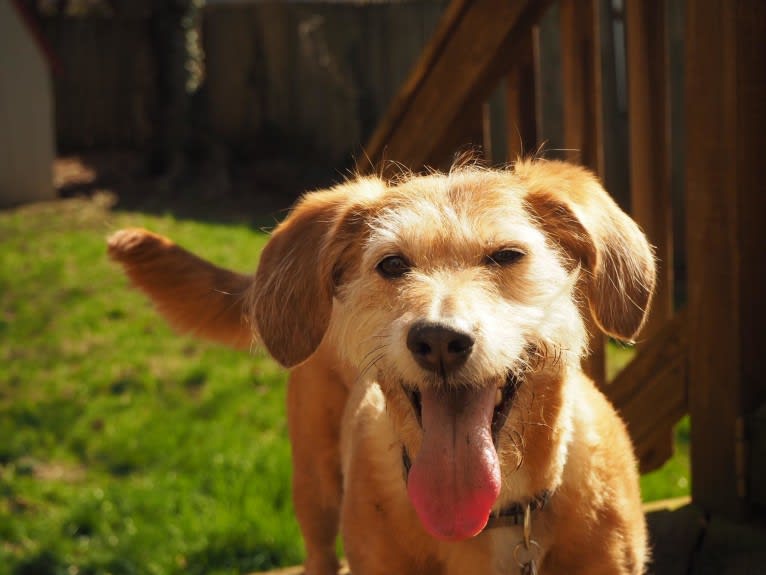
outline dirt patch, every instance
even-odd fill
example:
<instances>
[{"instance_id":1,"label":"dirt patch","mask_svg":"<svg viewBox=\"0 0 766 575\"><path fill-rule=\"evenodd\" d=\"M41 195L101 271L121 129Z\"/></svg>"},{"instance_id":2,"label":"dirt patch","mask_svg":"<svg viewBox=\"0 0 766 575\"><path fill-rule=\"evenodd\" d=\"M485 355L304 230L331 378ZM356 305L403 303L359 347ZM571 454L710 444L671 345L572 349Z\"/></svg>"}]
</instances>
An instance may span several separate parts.
<instances>
[{"instance_id":1,"label":"dirt patch","mask_svg":"<svg viewBox=\"0 0 766 575\"><path fill-rule=\"evenodd\" d=\"M29 457L23 457L15 462L16 473L23 475L31 475L36 479L44 481L52 481L74 483L84 480L86 477L86 471L84 467L69 463L50 461L44 461Z\"/></svg>"}]
</instances>

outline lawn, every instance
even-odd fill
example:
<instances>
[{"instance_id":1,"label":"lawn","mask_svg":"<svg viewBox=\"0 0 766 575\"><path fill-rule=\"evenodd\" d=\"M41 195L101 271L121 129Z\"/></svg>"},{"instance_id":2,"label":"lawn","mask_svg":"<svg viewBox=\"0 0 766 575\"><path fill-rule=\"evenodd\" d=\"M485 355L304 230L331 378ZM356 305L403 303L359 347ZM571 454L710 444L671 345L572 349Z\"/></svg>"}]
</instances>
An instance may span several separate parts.
<instances>
[{"instance_id":1,"label":"lawn","mask_svg":"<svg viewBox=\"0 0 766 575\"><path fill-rule=\"evenodd\" d=\"M104 241L109 232L126 225L144 226L173 237L226 266L251 271L266 235L244 223L220 224L109 210L103 201L70 200L0 213L0 539L0 573L29 574L235 573L300 562L302 551L290 501L288 445L283 411L285 376L275 363L257 351L251 356L176 335L167 328L142 296L129 289L120 271L105 258Z\"/></svg>"},{"instance_id":2,"label":"lawn","mask_svg":"<svg viewBox=\"0 0 766 575\"><path fill-rule=\"evenodd\" d=\"M301 562L302 548L290 498L289 450L284 415L284 372L259 350L249 355L173 334L105 256L105 236L123 226L143 226L168 236L222 265L242 270L253 270L266 237L255 221L243 216L216 221L111 209L108 196L98 195L91 199L70 199L0 212L0 575L242 573ZM643 482L647 500L668 497L688 492L688 426L684 424L679 456Z\"/></svg>"}]
</instances>

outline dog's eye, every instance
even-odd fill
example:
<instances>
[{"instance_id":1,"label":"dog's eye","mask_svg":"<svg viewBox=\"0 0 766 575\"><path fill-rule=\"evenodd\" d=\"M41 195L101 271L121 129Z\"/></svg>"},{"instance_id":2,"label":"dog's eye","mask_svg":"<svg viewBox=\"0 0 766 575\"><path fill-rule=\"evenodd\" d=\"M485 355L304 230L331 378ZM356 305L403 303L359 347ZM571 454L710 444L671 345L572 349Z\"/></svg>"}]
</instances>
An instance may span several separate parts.
<instances>
[{"instance_id":1,"label":"dog's eye","mask_svg":"<svg viewBox=\"0 0 766 575\"><path fill-rule=\"evenodd\" d=\"M398 278L402 276L410 270L410 265L403 257L394 255L386 257L379 262L376 269L381 276L388 279Z\"/></svg>"},{"instance_id":2,"label":"dog's eye","mask_svg":"<svg viewBox=\"0 0 766 575\"><path fill-rule=\"evenodd\" d=\"M522 250L514 248L509 248L505 249L499 250L486 257L486 263L500 266L509 265L517 262L526 255Z\"/></svg>"}]
</instances>

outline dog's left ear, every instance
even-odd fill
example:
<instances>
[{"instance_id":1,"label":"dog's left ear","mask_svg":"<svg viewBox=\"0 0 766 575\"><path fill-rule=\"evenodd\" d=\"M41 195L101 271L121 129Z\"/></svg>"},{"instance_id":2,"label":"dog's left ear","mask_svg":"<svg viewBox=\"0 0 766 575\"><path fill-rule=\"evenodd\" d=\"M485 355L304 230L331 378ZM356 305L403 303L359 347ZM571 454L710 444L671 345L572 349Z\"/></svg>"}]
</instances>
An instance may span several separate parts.
<instances>
[{"instance_id":1,"label":"dog's left ear","mask_svg":"<svg viewBox=\"0 0 766 575\"><path fill-rule=\"evenodd\" d=\"M586 273L585 290L592 315L601 329L607 334L622 340L631 341L641 329L648 312L655 284L656 267L653 252L645 236L636 223L620 209L593 175L585 169L567 163L552 161L519 162L514 170L529 191L526 200L548 235L578 261Z\"/></svg>"}]
</instances>

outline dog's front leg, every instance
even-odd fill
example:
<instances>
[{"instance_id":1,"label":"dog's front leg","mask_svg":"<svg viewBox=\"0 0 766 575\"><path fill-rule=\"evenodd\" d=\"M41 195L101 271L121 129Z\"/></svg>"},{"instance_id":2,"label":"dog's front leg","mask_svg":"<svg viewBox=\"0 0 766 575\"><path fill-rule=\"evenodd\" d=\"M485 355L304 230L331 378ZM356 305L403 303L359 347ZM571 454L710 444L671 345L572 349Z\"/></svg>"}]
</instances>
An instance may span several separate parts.
<instances>
[{"instance_id":1,"label":"dog's front leg","mask_svg":"<svg viewBox=\"0 0 766 575\"><path fill-rule=\"evenodd\" d=\"M307 556L305 565L306 575L336 575L339 567L335 547L338 531L342 489L339 437L343 410L348 394L341 375L337 372L333 364L334 359L320 351L292 371L289 379L287 399L288 407L288 419L293 461L293 497L295 510L305 542Z\"/></svg>"}]
</instances>

